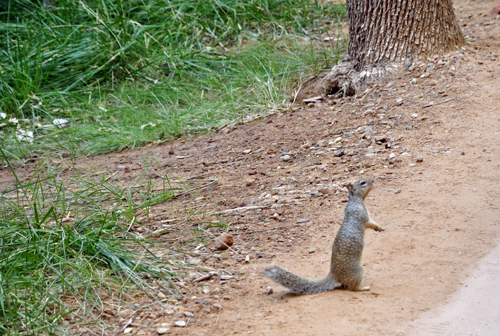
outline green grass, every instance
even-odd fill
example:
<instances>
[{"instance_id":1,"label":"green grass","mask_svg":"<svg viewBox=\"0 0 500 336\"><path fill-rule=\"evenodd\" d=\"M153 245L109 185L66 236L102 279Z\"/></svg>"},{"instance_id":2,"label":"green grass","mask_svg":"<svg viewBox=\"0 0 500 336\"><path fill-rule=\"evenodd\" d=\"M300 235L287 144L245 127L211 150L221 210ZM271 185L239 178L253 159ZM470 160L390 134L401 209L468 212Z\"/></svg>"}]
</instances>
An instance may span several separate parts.
<instances>
[{"instance_id":1,"label":"green grass","mask_svg":"<svg viewBox=\"0 0 500 336\"><path fill-rule=\"evenodd\" d=\"M0 116L0 144L7 154L17 158L40 155L44 153L82 155L103 153L174 138L190 132L203 132L227 123L242 120L245 116L259 113L266 114L269 110L282 107L285 99L289 98L294 84L304 77L330 67L337 61L345 45L323 42L320 36L326 32L337 32L335 27L345 16L345 6L308 0L219 0L215 1L175 0L92 0L82 1L58 0L48 7L38 6L39 1L24 0L13 7L0 9L0 113L5 113L5 120ZM51 126L55 117L70 120L70 127L59 129ZM22 136L21 131L33 133L33 138ZM18 123L8 120L15 117Z\"/></svg>"},{"instance_id":2,"label":"green grass","mask_svg":"<svg viewBox=\"0 0 500 336\"><path fill-rule=\"evenodd\" d=\"M144 180L139 187L132 188L121 186L103 173L84 176L75 173L74 177L62 179L60 172L43 163L28 180L20 181L14 173L16 182L13 187L0 195L0 334L30 334L34 335L65 332L60 319L69 319L72 325L84 325L88 322L106 324L100 320L100 313L108 307L127 306L127 302L136 304L131 296L135 293L144 293L156 301L160 290L169 295L176 295L175 286L171 286L173 274L165 268L171 265L172 257L164 258L170 251L134 233L130 228L138 225L137 213L147 214L152 205L172 199L176 193L195 189L184 183L180 189L169 187L168 178L162 187Z\"/></svg>"}]
</instances>

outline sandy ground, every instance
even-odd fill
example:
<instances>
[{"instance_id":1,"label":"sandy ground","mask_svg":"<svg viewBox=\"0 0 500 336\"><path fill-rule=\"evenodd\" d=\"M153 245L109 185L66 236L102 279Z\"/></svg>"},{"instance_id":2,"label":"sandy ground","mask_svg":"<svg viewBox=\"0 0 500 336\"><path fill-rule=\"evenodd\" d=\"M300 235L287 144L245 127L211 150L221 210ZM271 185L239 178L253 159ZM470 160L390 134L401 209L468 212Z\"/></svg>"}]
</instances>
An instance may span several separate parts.
<instances>
[{"instance_id":1,"label":"sandy ground","mask_svg":"<svg viewBox=\"0 0 500 336\"><path fill-rule=\"evenodd\" d=\"M132 314L135 318L130 335L156 335L159 327L169 327L171 335L432 335L498 335L500 328L499 244L500 130L500 19L487 13L498 3L491 1L456 1L457 15L469 43L465 50L435 57L380 82L361 97L318 102L314 106L279 112L265 119L225 128L211 134L131 151L78 160L73 165L53 158L52 165L92 173L89 164L126 184L144 176L160 183L165 174L187 180L217 178L218 185L152 208L150 217L130 229L138 234L148 234L161 228L166 220L180 230L164 234L160 239L172 239L171 247L189 252L192 257L170 256L195 265L176 281L184 296L146 308L115 308L117 313L103 317L114 330L98 332L110 335L121 329ZM366 231L364 255L365 284L372 287L368 292L335 291L313 295L294 296L260 275L262 268L277 264L305 277L318 278L326 276L332 241L341 222L347 194L342 184L362 178L375 178L375 186L366 202L375 221L387 228L385 232ZM213 228L203 231L209 243L195 251L199 241L191 242L193 226L221 220L229 224L228 229ZM235 246L222 254L213 249L213 241L224 230L235 236ZM0 190L11 188L13 181L6 169L0 170ZM74 325L73 334L90 335L95 326ZM27 179L34 165L17 166L19 177ZM192 282L210 269L218 275L207 281ZM145 173L142 164L146 155L155 159ZM188 322L185 328L171 326L179 319ZM272 286L274 294L263 294L267 286ZM338 149L344 149L344 156L334 156ZM425 107L431 102L443 104Z\"/></svg>"}]
</instances>

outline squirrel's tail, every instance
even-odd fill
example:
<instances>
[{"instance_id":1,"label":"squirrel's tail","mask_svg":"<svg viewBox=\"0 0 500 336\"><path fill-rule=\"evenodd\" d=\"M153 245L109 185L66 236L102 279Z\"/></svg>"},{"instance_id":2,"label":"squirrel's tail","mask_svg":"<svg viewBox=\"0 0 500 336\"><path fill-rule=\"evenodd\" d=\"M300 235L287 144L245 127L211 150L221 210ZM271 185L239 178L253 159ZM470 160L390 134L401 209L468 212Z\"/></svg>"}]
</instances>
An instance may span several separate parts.
<instances>
[{"instance_id":1,"label":"squirrel's tail","mask_svg":"<svg viewBox=\"0 0 500 336\"><path fill-rule=\"evenodd\" d=\"M263 275L286 287L296 294L313 294L332 290L342 286L330 274L325 278L318 280L312 280L304 279L294 274L279 267L276 266L269 268L264 270Z\"/></svg>"}]
</instances>

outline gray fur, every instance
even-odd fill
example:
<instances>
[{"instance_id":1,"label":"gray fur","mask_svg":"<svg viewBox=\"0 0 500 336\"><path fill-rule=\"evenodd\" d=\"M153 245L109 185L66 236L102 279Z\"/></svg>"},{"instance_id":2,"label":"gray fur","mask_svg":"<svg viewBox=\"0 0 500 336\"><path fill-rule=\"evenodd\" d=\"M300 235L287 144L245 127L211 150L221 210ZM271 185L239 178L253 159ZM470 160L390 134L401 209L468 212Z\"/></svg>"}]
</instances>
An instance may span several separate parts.
<instances>
[{"instance_id":1,"label":"gray fur","mask_svg":"<svg viewBox=\"0 0 500 336\"><path fill-rule=\"evenodd\" d=\"M277 266L266 269L263 274L278 283L290 289L293 293L300 294L310 294L333 290L343 286L350 290L364 290L369 288L362 288L361 285L363 277L363 268L361 262L361 257L364 244L364 234L365 228L371 228L378 231L385 230L371 220L369 213L364 204L364 200L372 188L373 184L373 180L361 180L347 186L349 191L349 200L345 209L344 219L333 243L330 272L325 278L318 280L310 280L302 278Z\"/></svg>"}]
</instances>

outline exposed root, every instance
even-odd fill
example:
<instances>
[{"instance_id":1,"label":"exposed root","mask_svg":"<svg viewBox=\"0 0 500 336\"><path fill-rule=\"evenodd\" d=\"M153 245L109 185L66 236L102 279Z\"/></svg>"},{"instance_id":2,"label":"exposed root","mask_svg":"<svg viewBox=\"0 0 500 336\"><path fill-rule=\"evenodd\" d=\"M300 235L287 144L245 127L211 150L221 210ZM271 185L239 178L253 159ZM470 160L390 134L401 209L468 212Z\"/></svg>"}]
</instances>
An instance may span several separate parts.
<instances>
[{"instance_id":1,"label":"exposed root","mask_svg":"<svg viewBox=\"0 0 500 336\"><path fill-rule=\"evenodd\" d=\"M300 90L296 96L296 102L302 103L303 99L318 96L325 96L338 94L344 96L354 96L360 89L362 85L375 80L395 71L399 68L397 64L373 67L360 72L356 70L353 62L349 61L348 57L340 62L326 75L308 83Z\"/></svg>"}]
</instances>

